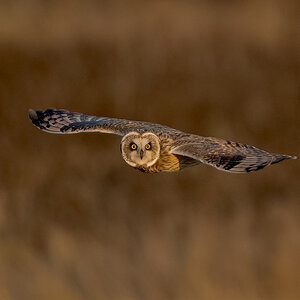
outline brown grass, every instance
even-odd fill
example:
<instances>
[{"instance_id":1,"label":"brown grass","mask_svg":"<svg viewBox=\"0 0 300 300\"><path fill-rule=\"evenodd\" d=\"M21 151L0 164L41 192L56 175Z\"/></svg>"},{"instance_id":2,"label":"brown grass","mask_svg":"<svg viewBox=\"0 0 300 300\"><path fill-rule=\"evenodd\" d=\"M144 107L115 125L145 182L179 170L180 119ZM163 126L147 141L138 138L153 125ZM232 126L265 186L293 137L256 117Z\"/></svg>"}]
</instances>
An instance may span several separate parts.
<instances>
[{"instance_id":1,"label":"brown grass","mask_svg":"<svg viewBox=\"0 0 300 300\"><path fill-rule=\"evenodd\" d=\"M80 2L74 1L15 1L0 5L0 132L1 137L0 160L0 299L146 299L165 300L222 299L235 300L272 299L300 299L300 214L299 161L285 162L256 173L241 176L220 172L206 166L194 167L175 174L148 175L136 172L124 163L119 153L119 138L114 136L93 134L64 136L50 135L37 130L31 125L27 115L28 108L43 109L51 106L97 115L154 121L201 135L216 136L252 144L272 152L300 155L300 100L300 76L299 37L297 33L297 0L252 1L244 4L234 1L114 1L98 3L91 1Z\"/></svg>"}]
</instances>

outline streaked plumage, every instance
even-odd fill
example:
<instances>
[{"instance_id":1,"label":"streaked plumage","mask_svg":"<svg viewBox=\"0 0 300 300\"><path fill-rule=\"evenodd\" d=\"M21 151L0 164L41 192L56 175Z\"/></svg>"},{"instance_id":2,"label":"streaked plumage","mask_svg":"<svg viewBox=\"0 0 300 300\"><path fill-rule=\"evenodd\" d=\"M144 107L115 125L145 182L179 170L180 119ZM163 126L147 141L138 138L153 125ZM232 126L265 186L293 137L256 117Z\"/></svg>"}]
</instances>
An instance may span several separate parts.
<instances>
[{"instance_id":1,"label":"streaked plumage","mask_svg":"<svg viewBox=\"0 0 300 300\"><path fill-rule=\"evenodd\" d=\"M288 155L276 154L272 154L252 146L211 137L204 137L187 133L165 126L153 123L101 117L91 116L65 110L48 109L44 111L39 110L35 111L30 109L29 114L30 118L35 126L42 130L50 133L63 134L68 134L84 132L97 132L117 134L123 137L121 143L121 152L124 160L131 166L141 171L150 173L157 172L168 172L177 171L189 166L196 165L200 163L208 164L220 170L236 173L245 173L259 170L269 165L274 164L286 159L294 159L297 157Z\"/></svg>"}]
</instances>

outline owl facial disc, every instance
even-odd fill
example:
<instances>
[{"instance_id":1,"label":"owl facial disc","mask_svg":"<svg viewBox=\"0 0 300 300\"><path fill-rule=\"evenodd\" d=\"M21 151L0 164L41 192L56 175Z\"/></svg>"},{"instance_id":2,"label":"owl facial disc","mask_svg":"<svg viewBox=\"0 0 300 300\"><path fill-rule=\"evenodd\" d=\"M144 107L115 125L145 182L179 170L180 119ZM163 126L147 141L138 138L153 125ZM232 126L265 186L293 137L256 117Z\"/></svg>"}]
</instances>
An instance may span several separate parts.
<instances>
[{"instance_id":1,"label":"owl facial disc","mask_svg":"<svg viewBox=\"0 0 300 300\"><path fill-rule=\"evenodd\" d=\"M159 139L155 134L148 132L142 134L135 132L131 132L124 136L121 142L121 152L124 159L130 166L137 168L145 167L149 167L155 164L159 158L160 154L160 143Z\"/></svg>"}]
</instances>

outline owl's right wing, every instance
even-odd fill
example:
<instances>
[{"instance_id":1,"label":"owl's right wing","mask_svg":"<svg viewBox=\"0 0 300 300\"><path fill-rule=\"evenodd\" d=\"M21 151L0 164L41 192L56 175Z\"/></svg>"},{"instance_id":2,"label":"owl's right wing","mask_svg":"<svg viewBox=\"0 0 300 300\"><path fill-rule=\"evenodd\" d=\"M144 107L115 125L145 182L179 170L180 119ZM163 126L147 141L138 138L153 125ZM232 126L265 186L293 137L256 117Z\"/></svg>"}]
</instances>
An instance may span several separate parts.
<instances>
[{"instance_id":1,"label":"owl's right wing","mask_svg":"<svg viewBox=\"0 0 300 300\"><path fill-rule=\"evenodd\" d=\"M72 112L65 110L48 109L43 111L39 110L35 111L31 109L29 111L29 116L33 124L40 129L49 133L62 134L68 134L84 132L96 132L109 133L123 136L129 132L134 131L149 130L160 125L158 125L146 122L133 121L121 119L101 117L91 116L76 112Z\"/></svg>"},{"instance_id":2,"label":"owl's right wing","mask_svg":"<svg viewBox=\"0 0 300 300\"><path fill-rule=\"evenodd\" d=\"M190 157L201 162L212 166L220 170L236 173L244 173L259 170L269 165L274 164L286 159L294 159L297 157L288 155L276 154L272 154L265 151L249 145L232 142L217 138L209 138L199 137L194 140L192 139L180 142L171 150L172 154Z\"/></svg>"}]
</instances>

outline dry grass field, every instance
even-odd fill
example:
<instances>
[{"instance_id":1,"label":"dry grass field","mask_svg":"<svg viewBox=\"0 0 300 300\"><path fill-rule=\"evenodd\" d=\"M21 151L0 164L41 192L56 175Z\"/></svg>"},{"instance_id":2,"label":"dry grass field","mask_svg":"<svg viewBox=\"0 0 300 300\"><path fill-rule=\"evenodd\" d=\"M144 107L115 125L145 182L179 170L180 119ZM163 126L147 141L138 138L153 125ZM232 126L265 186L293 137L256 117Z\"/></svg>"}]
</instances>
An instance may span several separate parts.
<instances>
[{"instance_id":1,"label":"dry grass field","mask_svg":"<svg viewBox=\"0 0 300 300\"><path fill-rule=\"evenodd\" d=\"M141 300L300 300L300 160L285 162L248 175L228 174L203 165L172 174L142 174L125 165L119 151L119 137L99 134L51 135L35 129L28 118L28 109L62 108L94 115L153 121L199 135L220 137L254 145L267 151L300 156L300 71L299 0L235 1L124 1L42 1L0 1L0 300L58 299Z\"/></svg>"}]
</instances>

